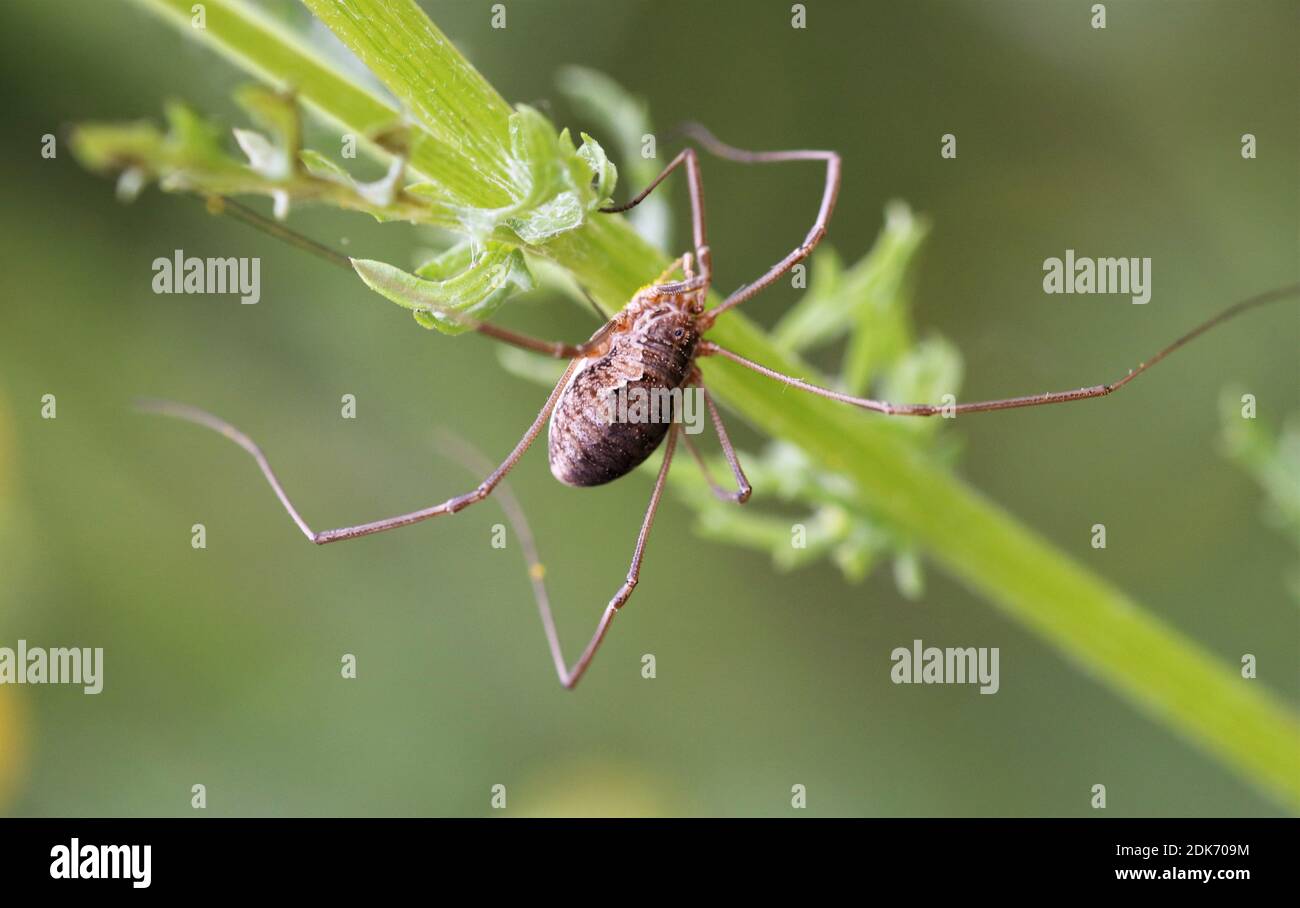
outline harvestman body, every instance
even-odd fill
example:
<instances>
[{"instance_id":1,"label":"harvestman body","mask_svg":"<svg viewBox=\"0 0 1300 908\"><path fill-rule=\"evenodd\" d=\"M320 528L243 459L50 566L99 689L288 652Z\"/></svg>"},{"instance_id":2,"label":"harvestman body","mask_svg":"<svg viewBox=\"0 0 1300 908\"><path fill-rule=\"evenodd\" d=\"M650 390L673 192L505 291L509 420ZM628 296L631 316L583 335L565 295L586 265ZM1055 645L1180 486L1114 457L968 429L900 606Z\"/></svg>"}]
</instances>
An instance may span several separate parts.
<instances>
[{"instance_id":1,"label":"harvestman body","mask_svg":"<svg viewBox=\"0 0 1300 908\"><path fill-rule=\"evenodd\" d=\"M840 157L836 152L811 150L748 152L723 144L701 127L690 124L684 131L713 155L744 163L819 161L826 165L825 186L816 220L801 243L754 282L744 285L711 310L704 307L711 284L711 259L706 237L702 184L696 150L685 148L650 185L626 204L600 209L611 214L639 205L674 169L685 166L691 204L694 253L683 256L652 284L641 289L626 306L582 345L540 340L485 323L471 322L473 329L498 341L571 361L531 426L508 456L474 490L429 507L377 521L318 532L311 529L292 504L260 448L238 429L209 413L186 405L163 401L144 403L144 408L204 425L229 437L254 457L277 497L303 534L316 545L352 539L461 511L491 495L549 422L548 453L552 475L565 484L580 487L602 485L631 472L664 443L664 456L636 542L626 580L608 604L589 643L572 667L566 666L539 571L530 572L558 678L567 689L575 686L587 669L613 619L637 585L647 540L672 462L679 430L676 422L609 421L606 403L609 393L624 389L666 390L697 386L702 395L736 484L736 491L727 491L714 482L688 435L682 435L717 497L743 504L752 493L718 410L704 386L695 362L700 356L720 356L770 378L823 397L889 415L931 416L943 412L970 413L1059 403L1108 395L1195 337L1242 311L1297 293L1300 284L1277 289L1238 303L1186 334L1116 382L1066 391L952 405L900 404L855 397L786 376L722 348L704 338L718 316L764 290L810 254L825 234L840 186ZM351 270L350 260L225 199L214 199L216 206ZM535 547L512 496L502 501L520 533L529 561L536 567ZM680 269L682 280L667 280Z\"/></svg>"},{"instance_id":2,"label":"harvestman body","mask_svg":"<svg viewBox=\"0 0 1300 908\"><path fill-rule=\"evenodd\" d=\"M653 454L669 430L670 420L610 420L607 408L611 393L651 392L682 387L693 375L693 363L699 338L698 319L703 310L706 288L676 289L657 283L640 291L611 324L615 324L593 354L578 361L552 413L548 433L548 455L553 476L567 485L582 487L600 485L625 475ZM686 284L693 279L688 267Z\"/></svg>"}]
</instances>

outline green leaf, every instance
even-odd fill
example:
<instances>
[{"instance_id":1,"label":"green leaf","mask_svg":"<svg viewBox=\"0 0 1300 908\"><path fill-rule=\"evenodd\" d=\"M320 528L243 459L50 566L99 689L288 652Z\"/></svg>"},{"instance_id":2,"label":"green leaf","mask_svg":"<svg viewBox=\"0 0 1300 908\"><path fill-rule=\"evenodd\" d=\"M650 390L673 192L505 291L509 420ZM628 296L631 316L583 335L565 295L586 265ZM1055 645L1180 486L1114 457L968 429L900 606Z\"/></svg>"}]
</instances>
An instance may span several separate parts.
<instances>
[{"instance_id":1,"label":"green leaf","mask_svg":"<svg viewBox=\"0 0 1300 908\"><path fill-rule=\"evenodd\" d=\"M913 549L906 549L898 554L894 560L894 574L896 585L902 595L914 601L918 600L924 595L924 577L920 558L918 553Z\"/></svg>"},{"instance_id":2,"label":"green leaf","mask_svg":"<svg viewBox=\"0 0 1300 908\"><path fill-rule=\"evenodd\" d=\"M815 255L811 286L799 301L788 310L772 332L777 344L795 353L826 345L849 333L874 340L873 355L860 355L854 370L869 372L884 365L910 342L908 333L900 329L900 322L908 317L901 292L916 254L929 229L925 222L915 217L905 203L891 202L886 211L885 224L869 254L852 268L845 271L838 256L824 246Z\"/></svg>"},{"instance_id":3,"label":"green leaf","mask_svg":"<svg viewBox=\"0 0 1300 908\"><path fill-rule=\"evenodd\" d=\"M610 203L617 183L617 168L607 157L601 145L594 139L585 133L581 133L583 143L576 154L589 166L593 175L592 184L595 192L596 204L601 207Z\"/></svg>"},{"instance_id":4,"label":"green leaf","mask_svg":"<svg viewBox=\"0 0 1300 908\"><path fill-rule=\"evenodd\" d=\"M647 105L605 74L579 66L561 67L557 77L557 87L579 114L590 119L607 137L624 163L631 190L635 192L647 185L658 175L661 165L657 157L645 157L646 138L654 139L654 132ZM672 227L672 208L669 194L655 193L648 197L627 215L639 235L662 251L668 251Z\"/></svg>"},{"instance_id":5,"label":"green leaf","mask_svg":"<svg viewBox=\"0 0 1300 908\"><path fill-rule=\"evenodd\" d=\"M297 170L301 148L301 123L292 96L278 93L257 85L242 87L235 95L236 100L259 122L271 131L274 141L269 141L259 134L248 130L235 130L236 139L248 157L250 168L272 182L289 180Z\"/></svg>"},{"instance_id":6,"label":"green leaf","mask_svg":"<svg viewBox=\"0 0 1300 908\"><path fill-rule=\"evenodd\" d=\"M1242 416L1242 393L1236 389L1223 392L1220 403L1223 447L1228 456L1250 473L1265 492L1274 520L1286 529L1296 545L1300 548L1300 420L1293 419L1279 430L1258 419Z\"/></svg>"},{"instance_id":7,"label":"green leaf","mask_svg":"<svg viewBox=\"0 0 1300 908\"><path fill-rule=\"evenodd\" d=\"M184 105L170 102L165 109L168 126L166 133L147 123L115 124L81 124L72 134L72 152L84 166L95 171L120 174L120 194L130 201L149 181L157 181L164 191L191 192L205 196L256 194L274 198L277 216L283 218L292 201L322 202L368 213L382 221L397 220L436 223L447 218L444 204L434 201L416 201L401 191L405 159L393 158L387 176L373 183L356 182L344 170L316 152L299 148L301 125L294 97L252 86L237 93L242 103L273 131L271 138L252 130L234 129L234 135L246 162L227 150L221 142L222 131Z\"/></svg>"},{"instance_id":8,"label":"green leaf","mask_svg":"<svg viewBox=\"0 0 1300 908\"><path fill-rule=\"evenodd\" d=\"M527 245L541 245L560 233L575 229L582 224L589 207L594 207L596 201L583 198L593 196L584 169L586 165L578 157L567 131L556 137L554 127L537 110L521 105L510 118L510 129L513 176L520 195L515 205L501 213L501 220Z\"/></svg>"},{"instance_id":9,"label":"green leaf","mask_svg":"<svg viewBox=\"0 0 1300 908\"><path fill-rule=\"evenodd\" d=\"M474 323L486 320L509 296L534 287L522 254L518 249L491 243L479 247L467 242L452 248L411 274L389 264L372 260L352 259L353 268L369 288L409 310L421 326L448 334L457 334L473 330Z\"/></svg>"},{"instance_id":10,"label":"green leaf","mask_svg":"<svg viewBox=\"0 0 1300 908\"><path fill-rule=\"evenodd\" d=\"M350 180L350 176L343 167L325 156L311 149L303 149L300 153L300 159L303 164L312 175L322 178L343 181Z\"/></svg>"},{"instance_id":11,"label":"green leaf","mask_svg":"<svg viewBox=\"0 0 1300 908\"><path fill-rule=\"evenodd\" d=\"M1288 536L1292 544L1300 550L1300 419L1294 416L1278 430L1252 415L1243 414L1245 404L1241 388L1223 390L1220 400L1221 424L1221 446L1227 456L1251 476L1265 493L1265 518ZM1286 574L1287 585L1293 599L1300 603L1300 567L1293 565Z\"/></svg>"}]
</instances>

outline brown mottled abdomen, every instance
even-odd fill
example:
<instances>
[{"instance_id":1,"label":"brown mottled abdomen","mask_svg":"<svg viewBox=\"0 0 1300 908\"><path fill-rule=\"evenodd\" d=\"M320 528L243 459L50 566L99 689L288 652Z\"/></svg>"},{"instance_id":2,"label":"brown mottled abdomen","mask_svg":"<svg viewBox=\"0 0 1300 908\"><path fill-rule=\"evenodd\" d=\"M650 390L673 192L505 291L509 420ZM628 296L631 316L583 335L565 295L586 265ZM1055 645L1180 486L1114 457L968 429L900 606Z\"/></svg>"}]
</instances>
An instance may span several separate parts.
<instances>
[{"instance_id":1,"label":"brown mottled abdomen","mask_svg":"<svg viewBox=\"0 0 1300 908\"><path fill-rule=\"evenodd\" d=\"M637 394L649 395L653 390L679 388L688 377L698 338L694 317L674 306L650 307L636 316L630 328L613 334L606 354L581 362L556 405L549 424L548 453L552 475L565 484L582 487L601 485L623 476L645 461L664 439L669 427L668 414L661 414L657 421L621 421L617 417L611 422L610 393L635 400Z\"/></svg>"}]
</instances>

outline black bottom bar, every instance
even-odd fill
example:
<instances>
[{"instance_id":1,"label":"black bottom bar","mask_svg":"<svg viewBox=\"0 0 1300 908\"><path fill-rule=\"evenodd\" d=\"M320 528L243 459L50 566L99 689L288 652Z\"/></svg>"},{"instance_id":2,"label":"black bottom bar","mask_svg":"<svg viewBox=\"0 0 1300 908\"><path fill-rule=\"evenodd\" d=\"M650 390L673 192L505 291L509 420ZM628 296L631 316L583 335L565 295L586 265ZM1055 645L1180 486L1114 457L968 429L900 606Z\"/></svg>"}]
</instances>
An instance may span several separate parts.
<instances>
[{"instance_id":1,"label":"black bottom bar","mask_svg":"<svg viewBox=\"0 0 1300 908\"><path fill-rule=\"evenodd\" d=\"M477 884L493 886L525 869L540 894L558 882L599 872L625 874L624 885L654 879L654 888L673 885L673 877L701 872L727 886L781 876L853 877L862 891L921 886L927 894L944 890L1042 891L1040 886L1129 889L1139 893L1185 893L1194 889L1227 897L1254 883L1280 884L1294 879L1294 827L1281 820L801 820L783 824L755 821L581 821L299 820L165 820L36 819L0 821L0 859L7 893L33 888L95 894L112 890L216 894L285 889L300 894L316 891L336 897L350 891L375 893L376 883ZM794 822L821 827L795 829Z\"/></svg>"}]
</instances>

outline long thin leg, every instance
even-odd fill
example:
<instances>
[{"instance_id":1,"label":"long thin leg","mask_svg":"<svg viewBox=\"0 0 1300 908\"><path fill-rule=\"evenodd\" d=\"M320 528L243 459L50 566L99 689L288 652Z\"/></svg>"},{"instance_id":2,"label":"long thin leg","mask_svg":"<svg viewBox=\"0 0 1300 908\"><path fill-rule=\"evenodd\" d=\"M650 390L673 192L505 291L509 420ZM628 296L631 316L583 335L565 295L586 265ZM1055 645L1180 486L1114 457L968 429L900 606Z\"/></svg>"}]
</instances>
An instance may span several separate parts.
<instances>
[{"instance_id":1,"label":"long thin leg","mask_svg":"<svg viewBox=\"0 0 1300 908\"><path fill-rule=\"evenodd\" d=\"M430 507L368 523L316 532L306 523L292 503L261 449L245 434L220 418L198 408L170 401L141 401L140 409L189 421L221 433L252 455L272 489L301 532L314 544L324 544L373 534L416 523L434 517L456 513L486 498L520 459L543 428L576 365L576 360L568 366L535 420L505 460L474 490Z\"/></svg>"},{"instance_id":2,"label":"long thin leg","mask_svg":"<svg viewBox=\"0 0 1300 908\"><path fill-rule=\"evenodd\" d=\"M538 339L483 322L474 321L471 326L473 330L480 334L513 346L539 353L553 358L570 359L586 355L591 349L591 344L575 345L563 342Z\"/></svg>"},{"instance_id":3,"label":"long thin leg","mask_svg":"<svg viewBox=\"0 0 1300 908\"><path fill-rule=\"evenodd\" d=\"M606 607L588 644L572 667L568 667L563 653L544 580L545 571L539 557L536 543L521 506L506 483L499 485L497 498L511 523L523 551L543 627L558 678L565 688L573 689L586 671L609 628L617 611L628 601L637 583L648 537L661 499L675 447L677 426L673 425L669 430L662 463L638 537L626 580ZM444 446L471 469L477 469L477 462L483 459L467 444L453 436L444 439Z\"/></svg>"},{"instance_id":4,"label":"long thin leg","mask_svg":"<svg viewBox=\"0 0 1300 908\"><path fill-rule=\"evenodd\" d=\"M752 492L752 488L741 466L724 424L720 413L699 376L697 370L692 382L699 387L703 395L725 457L730 467L737 486L737 491L728 491L716 482L706 461L687 433L683 433L683 439L715 496L721 500L744 504L749 498Z\"/></svg>"},{"instance_id":5,"label":"long thin leg","mask_svg":"<svg viewBox=\"0 0 1300 908\"><path fill-rule=\"evenodd\" d=\"M648 186L626 203L619 205L612 205L599 209L605 213L617 213L629 210L642 202L677 167L685 165L687 173L689 194L692 214L692 228L696 259L700 269L699 275L689 282L691 286L708 287L711 280L711 257L708 245L702 183L697 153L692 147L681 151Z\"/></svg>"},{"instance_id":6,"label":"long thin leg","mask_svg":"<svg viewBox=\"0 0 1300 908\"><path fill-rule=\"evenodd\" d=\"M735 148L720 141L701 125L687 122L680 130L701 144L707 151L722 158L744 163L769 163L808 160L824 161L826 165L826 180L817 217L804 239L798 246L755 281L743 286L706 314L705 329L723 312L746 301L776 281L796 264L808 257L824 236L835 206L841 179L841 159L837 152L825 150L748 151Z\"/></svg>"},{"instance_id":7,"label":"long thin leg","mask_svg":"<svg viewBox=\"0 0 1300 908\"><path fill-rule=\"evenodd\" d=\"M473 330L483 335L511 345L561 359L573 359L586 356L598 350L602 342L615 325L615 320L611 319L588 341L575 345L563 342L542 340L525 335L484 322L472 321Z\"/></svg>"},{"instance_id":8,"label":"long thin leg","mask_svg":"<svg viewBox=\"0 0 1300 908\"><path fill-rule=\"evenodd\" d=\"M1112 383L1097 385L1070 390L952 405L902 404L856 397L808 383L800 379L785 375L705 340L697 347L697 356L719 355L765 376L816 395L888 415L919 416L981 412L1054 404L1105 396L1122 387L1175 351L1216 326L1250 309L1300 293L1300 283L1265 292L1238 303L1197 326Z\"/></svg>"},{"instance_id":9,"label":"long thin leg","mask_svg":"<svg viewBox=\"0 0 1300 908\"><path fill-rule=\"evenodd\" d=\"M225 214L349 272L355 274L350 257L285 226L228 197L214 195L206 198L208 210L215 214ZM439 313L480 334L510 345L557 358L570 359L588 354L599 346L597 337L579 345L540 339L486 323L452 311ZM603 338L603 332L597 336Z\"/></svg>"},{"instance_id":10,"label":"long thin leg","mask_svg":"<svg viewBox=\"0 0 1300 908\"><path fill-rule=\"evenodd\" d=\"M646 545L665 486L676 443L676 425L670 427L666 441L662 464L638 535L628 572L625 581L607 605L587 646L572 667L565 671L553 622L549 620L549 614L543 618L561 682L567 689L572 689L583 676L605 636L614 617L631 596L638 583Z\"/></svg>"}]
</instances>

